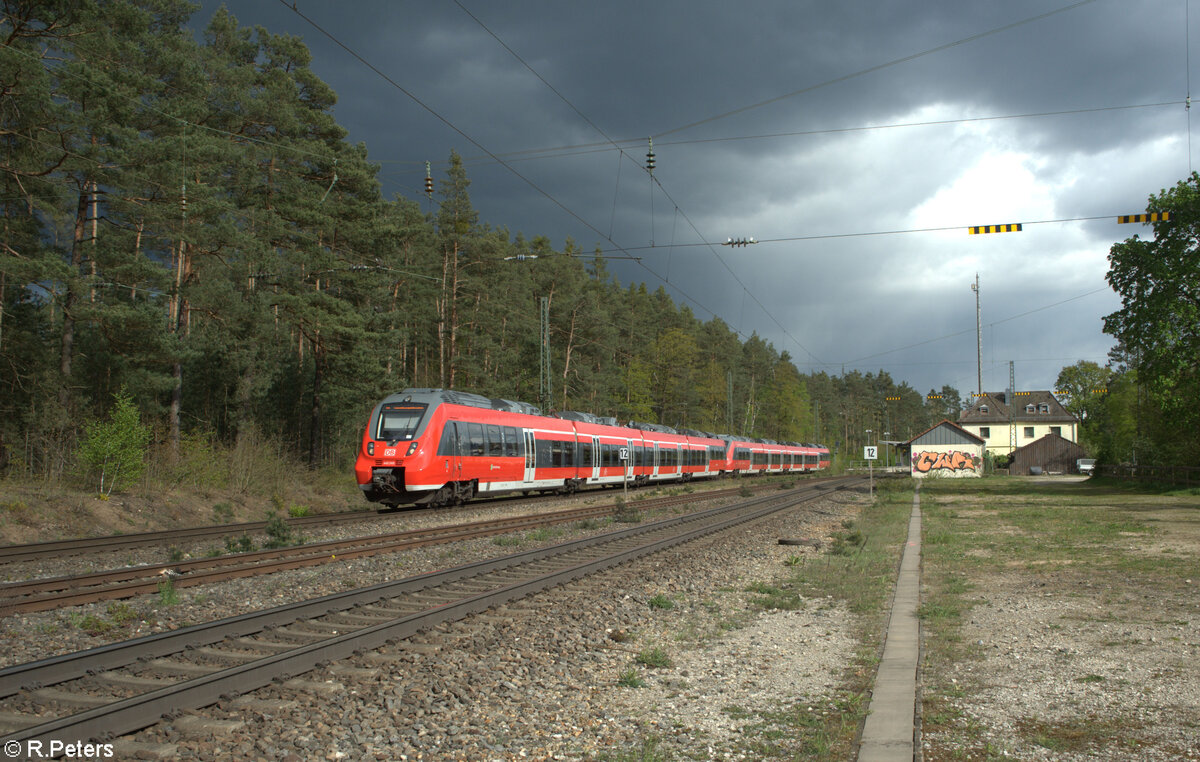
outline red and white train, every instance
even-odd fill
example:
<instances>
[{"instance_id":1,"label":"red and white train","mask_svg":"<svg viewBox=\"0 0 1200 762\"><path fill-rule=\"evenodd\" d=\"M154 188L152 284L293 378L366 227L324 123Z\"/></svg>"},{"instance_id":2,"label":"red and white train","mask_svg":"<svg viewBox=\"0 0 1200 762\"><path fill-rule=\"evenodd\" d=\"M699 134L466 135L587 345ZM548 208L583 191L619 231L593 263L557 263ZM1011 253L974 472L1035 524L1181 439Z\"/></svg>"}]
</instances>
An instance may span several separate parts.
<instances>
[{"instance_id":1,"label":"red and white train","mask_svg":"<svg viewBox=\"0 0 1200 762\"><path fill-rule=\"evenodd\" d=\"M478 495L496 495L513 491L572 492L585 486L628 484L635 487L654 482L720 477L732 474L786 473L812 471L829 468L829 450L822 446L710 435L649 424L617 425L615 419L604 419L585 413L562 413L551 418L531 405L445 389L407 389L384 399L373 409L354 468L358 484L368 500L394 506L413 504L440 506L460 503Z\"/></svg>"}]
</instances>

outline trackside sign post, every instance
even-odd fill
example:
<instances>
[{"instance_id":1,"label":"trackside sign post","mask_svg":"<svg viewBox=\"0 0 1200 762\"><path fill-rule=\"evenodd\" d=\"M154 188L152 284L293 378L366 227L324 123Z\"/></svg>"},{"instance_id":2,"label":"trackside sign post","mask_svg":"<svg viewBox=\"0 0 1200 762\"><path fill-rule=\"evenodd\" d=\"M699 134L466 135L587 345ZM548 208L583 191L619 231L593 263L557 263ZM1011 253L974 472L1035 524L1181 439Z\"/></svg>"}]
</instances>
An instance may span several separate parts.
<instances>
[{"instance_id":1,"label":"trackside sign post","mask_svg":"<svg viewBox=\"0 0 1200 762\"><path fill-rule=\"evenodd\" d=\"M877 445L868 445L864 447L864 459L867 460L869 469L869 495L873 500L873 461L877 459L878 455L878 449Z\"/></svg>"},{"instance_id":2,"label":"trackside sign post","mask_svg":"<svg viewBox=\"0 0 1200 762\"><path fill-rule=\"evenodd\" d=\"M629 450L626 446L619 449L619 459L622 465L623 481L623 498L627 503L628 477L628 472Z\"/></svg>"}]
</instances>

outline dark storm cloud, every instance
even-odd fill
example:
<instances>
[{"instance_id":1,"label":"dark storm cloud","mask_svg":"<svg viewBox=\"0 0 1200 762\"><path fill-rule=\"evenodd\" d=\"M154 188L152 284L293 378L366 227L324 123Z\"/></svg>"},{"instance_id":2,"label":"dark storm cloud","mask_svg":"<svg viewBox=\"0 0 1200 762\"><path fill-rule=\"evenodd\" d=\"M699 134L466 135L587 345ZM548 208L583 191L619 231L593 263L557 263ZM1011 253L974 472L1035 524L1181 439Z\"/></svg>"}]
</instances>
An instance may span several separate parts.
<instances>
[{"instance_id":1,"label":"dark storm cloud","mask_svg":"<svg viewBox=\"0 0 1200 762\"><path fill-rule=\"evenodd\" d=\"M1189 173L1185 8L1168 0L1069 2L727 2L490 3L456 2L296 2L319 30L280 2L246 0L227 4L242 24L301 36L314 53L313 69L338 92L337 118L380 164L386 193L418 198L426 159L440 172L451 149L466 157L473 202L486 222L518 232L644 257L610 263L619 279L661 286L705 320L715 313L745 335L755 332L791 354L803 370L882 369L924 391L951 382L966 394L975 387L974 274L983 279L985 386L1003 388L1012 358L1021 386L1051 387L1059 369L1080 359L1102 360L1112 341L1100 330L1100 318L1118 307L1110 291L1074 298L1104 288L1105 256L1112 243L1144 230L1097 220L1027 226L1025 233L982 240L963 231L861 235L918 228L1091 217L1141 211L1146 199ZM434 115L324 36L330 33L422 101ZM676 246L752 235L765 242L750 248ZM650 135L654 135L661 189L640 169ZM582 146L556 155L516 153L561 146ZM217 6L206 2L195 20L202 27ZM566 104L525 63L570 101Z\"/></svg>"}]
</instances>

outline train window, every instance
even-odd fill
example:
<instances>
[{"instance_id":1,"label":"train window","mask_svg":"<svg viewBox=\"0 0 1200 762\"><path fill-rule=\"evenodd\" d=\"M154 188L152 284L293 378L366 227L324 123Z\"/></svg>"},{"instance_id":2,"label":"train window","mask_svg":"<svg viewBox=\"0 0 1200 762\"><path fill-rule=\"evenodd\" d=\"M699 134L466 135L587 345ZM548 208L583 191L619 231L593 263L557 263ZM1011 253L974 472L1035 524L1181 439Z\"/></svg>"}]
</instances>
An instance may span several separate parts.
<instances>
[{"instance_id":1,"label":"train window","mask_svg":"<svg viewBox=\"0 0 1200 762\"><path fill-rule=\"evenodd\" d=\"M522 439L520 431L513 427L501 427L502 431L505 457L521 457L521 447Z\"/></svg>"},{"instance_id":2,"label":"train window","mask_svg":"<svg viewBox=\"0 0 1200 762\"><path fill-rule=\"evenodd\" d=\"M427 409L427 405L423 403L392 403L383 405L381 410L375 439L390 442L412 439Z\"/></svg>"},{"instance_id":3,"label":"train window","mask_svg":"<svg viewBox=\"0 0 1200 762\"><path fill-rule=\"evenodd\" d=\"M555 440L550 442L550 459L552 467L569 467L574 465L575 455L575 441L570 441Z\"/></svg>"},{"instance_id":4,"label":"train window","mask_svg":"<svg viewBox=\"0 0 1200 762\"><path fill-rule=\"evenodd\" d=\"M487 432L488 444L487 451L489 456L494 457L499 457L503 455L504 443L501 434L500 427L496 425L487 425Z\"/></svg>"},{"instance_id":5,"label":"train window","mask_svg":"<svg viewBox=\"0 0 1200 762\"><path fill-rule=\"evenodd\" d=\"M472 456L481 456L485 455L485 442L483 425L478 423L467 423L469 434L469 449L466 453Z\"/></svg>"},{"instance_id":6,"label":"train window","mask_svg":"<svg viewBox=\"0 0 1200 762\"><path fill-rule=\"evenodd\" d=\"M456 430L456 423L451 420L445 423L437 451L439 456L454 456L458 455L458 450Z\"/></svg>"}]
</instances>

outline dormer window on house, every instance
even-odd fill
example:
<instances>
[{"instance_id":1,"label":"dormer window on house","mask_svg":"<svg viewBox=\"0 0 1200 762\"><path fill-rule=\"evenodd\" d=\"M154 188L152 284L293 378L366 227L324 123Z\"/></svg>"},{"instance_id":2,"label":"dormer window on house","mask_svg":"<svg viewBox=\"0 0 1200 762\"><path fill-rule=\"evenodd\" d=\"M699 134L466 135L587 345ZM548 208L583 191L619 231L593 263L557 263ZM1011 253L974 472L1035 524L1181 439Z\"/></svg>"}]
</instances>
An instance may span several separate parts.
<instances>
[{"instance_id":1,"label":"dormer window on house","mask_svg":"<svg viewBox=\"0 0 1200 762\"><path fill-rule=\"evenodd\" d=\"M1039 413L1043 413L1047 414L1050 412L1048 403L1039 403Z\"/></svg>"},{"instance_id":2,"label":"dormer window on house","mask_svg":"<svg viewBox=\"0 0 1200 762\"><path fill-rule=\"evenodd\" d=\"M979 408L979 412L983 414L985 414L989 413L989 407L986 405L980 405Z\"/></svg>"},{"instance_id":3,"label":"dormer window on house","mask_svg":"<svg viewBox=\"0 0 1200 762\"><path fill-rule=\"evenodd\" d=\"M1035 411L1035 406L1032 404L1027 404L1025 407L1025 412L1032 415Z\"/></svg>"}]
</instances>

